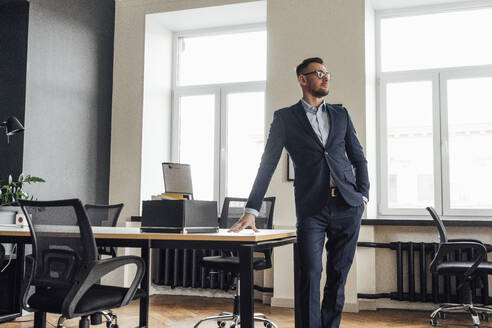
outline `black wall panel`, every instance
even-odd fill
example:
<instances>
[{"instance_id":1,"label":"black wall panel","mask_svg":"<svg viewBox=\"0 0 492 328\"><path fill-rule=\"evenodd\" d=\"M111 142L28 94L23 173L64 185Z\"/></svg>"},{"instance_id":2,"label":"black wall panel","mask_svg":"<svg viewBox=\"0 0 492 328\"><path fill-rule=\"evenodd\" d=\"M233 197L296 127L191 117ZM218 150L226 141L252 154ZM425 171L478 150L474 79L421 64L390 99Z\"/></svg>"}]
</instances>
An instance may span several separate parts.
<instances>
[{"instance_id":1,"label":"black wall panel","mask_svg":"<svg viewBox=\"0 0 492 328\"><path fill-rule=\"evenodd\" d=\"M29 9L29 3L26 1L2 1L0 4L0 121L2 122L11 116L16 116L24 125L25 109L26 75L28 31ZM5 132L4 127L0 131L0 180L6 181L9 174L16 176L22 172L23 160L23 134L21 133L9 138L9 144Z\"/></svg>"}]
</instances>

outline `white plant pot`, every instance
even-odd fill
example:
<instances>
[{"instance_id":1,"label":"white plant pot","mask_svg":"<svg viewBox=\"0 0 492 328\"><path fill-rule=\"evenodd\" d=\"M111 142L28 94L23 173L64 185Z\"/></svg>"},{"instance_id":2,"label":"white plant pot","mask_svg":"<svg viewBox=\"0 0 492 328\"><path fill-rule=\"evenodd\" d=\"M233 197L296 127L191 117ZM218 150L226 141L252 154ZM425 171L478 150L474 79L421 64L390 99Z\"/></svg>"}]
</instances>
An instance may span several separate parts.
<instances>
[{"instance_id":1,"label":"white plant pot","mask_svg":"<svg viewBox=\"0 0 492 328\"><path fill-rule=\"evenodd\" d=\"M15 225L19 227L27 226L27 222L25 218L25 216L20 206L0 206L0 226L6 224L11 225L9 224Z\"/></svg>"},{"instance_id":2,"label":"white plant pot","mask_svg":"<svg viewBox=\"0 0 492 328\"><path fill-rule=\"evenodd\" d=\"M6 225L4 224L15 225L16 223L16 218L17 212L9 208L11 207L6 207L4 208L0 207L0 225Z\"/></svg>"}]
</instances>

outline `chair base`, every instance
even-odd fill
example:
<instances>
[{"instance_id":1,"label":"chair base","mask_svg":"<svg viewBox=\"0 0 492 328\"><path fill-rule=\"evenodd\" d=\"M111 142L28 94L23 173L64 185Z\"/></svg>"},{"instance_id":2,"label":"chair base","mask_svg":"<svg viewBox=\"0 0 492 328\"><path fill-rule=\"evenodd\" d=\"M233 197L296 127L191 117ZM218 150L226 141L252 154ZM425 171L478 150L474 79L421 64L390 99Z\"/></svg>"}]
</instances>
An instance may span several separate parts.
<instances>
[{"instance_id":1,"label":"chair base","mask_svg":"<svg viewBox=\"0 0 492 328\"><path fill-rule=\"evenodd\" d=\"M480 328L480 318L484 321L488 321L488 317L492 312L492 308L484 306L478 306L471 304L455 304L448 303L444 304L441 304L439 308L434 311L430 316L430 322L431 326L437 326L438 322L437 317L445 320L445 314L449 312L462 312L469 313L472 319L474 328Z\"/></svg>"},{"instance_id":2,"label":"chair base","mask_svg":"<svg viewBox=\"0 0 492 328\"><path fill-rule=\"evenodd\" d=\"M90 322L89 319L89 315L83 315L79 321L79 328L88 328L92 325L98 325L102 323L101 316L104 316L106 320L106 328L119 328L117 321L117 316L110 310L108 311L99 311L94 313L90 315ZM56 328L67 328L63 324L66 319L64 316L60 316Z\"/></svg>"},{"instance_id":3,"label":"chair base","mask_svg":"<svg viewBox=\"0 0 492 328\"><path fill-rule=\"evenodd\" d=\"M197 328L202 322L213 320L217 321L218 327L221 328L226 328L226 321L231 321L230 328L238 328L240 325L240 316L229 312L222 312L220 315L207 317L201 320L195 324L194 328ZM278 328L275 323L267 319L265 315L261 313L254 313L254 321L262 322L266 328Z\"/></svg>"},{"instance_id":4,"label":"chair base","mask_svg":"<svg viewBox=\"0 0 492 328\"><path fill-rule=\"evenodd\" d=\"M234 303L233 312L222 312L216 316L210 316L200 320L195 324L194 328L198 328L200 324L206 321L215 320L219 328L226 328L226 321L231 321L230 328L238 328L240 325L240 298L238 292L239 288L238 288L234 299ZM271 321L262 313L254 313L253 316L254 321L262 322L266 328L278 328L276 324Z\"/></svg>"}]
</instances>

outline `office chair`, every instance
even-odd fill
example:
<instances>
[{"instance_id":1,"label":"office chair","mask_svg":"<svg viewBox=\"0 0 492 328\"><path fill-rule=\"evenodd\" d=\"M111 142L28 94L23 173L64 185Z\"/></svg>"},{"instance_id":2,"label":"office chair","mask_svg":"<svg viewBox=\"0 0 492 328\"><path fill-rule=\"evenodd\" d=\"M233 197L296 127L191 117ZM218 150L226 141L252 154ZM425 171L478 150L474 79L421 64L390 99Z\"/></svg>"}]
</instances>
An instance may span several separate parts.
<instances>
[{"instance_id":1,"label":"office chair","mask_svg":"<svg viewBox=\"0 0 492 328\"><path fill-rule=\"evenodd\" d=\"M137 288L143 277L146 263L138 256L123 256L109 259L99 260L95 241L88 217L79 199L68 199L55 201L38 201L18 200L27 219L31 234L33 254L26 256L26 269L22 289L22 300L23 308L31 312L47 312L61 314L56 328L64 328L63 322L67 319L81 317L78 328L86 328L90 327L89 316L107 309L116 308L127 305L132 299L144 296L145 292ZM112 271L127 264L134 264L137 268L135 276L129 288L101 285L97 283L103 276ZM105 314L107 328L118 328L117 319L113 313Z\"/></svg>"},{"instance_id":2,"label":"office chair","mask_svg":"<svg viewBox=\"0 0 492 328\"><path fill-rule=\"evenodd\" d=\"M109 205L89 204L85 204L84 207L88 216L91 226L100 226L115 227L117 223L118 218L121 212L124 205L123 202L119 204ZM99 255L109 255L116 258L116 247L98 247L98 251Z\"/></svg>"},{"instance_id":3,"label":"office chair","mask_svg":"<svg viewBox=\"0 0 492 328\"><path fill-rule=\"evenodd\" d=\"M426 208L432 217L438 229L440 237L440 242L438 251L430 265L430 272L443 275L455 275L458 281L462 281L457 290L461 304L443 304L430 315L430 323L433 327L438 325L437 315L443 318L446 312L463 311L471 315L473 322L474 328L480 328L480 317L484 320L488 320L488 314L492 312L492 308L484 306L477 306L473 304L472 294L472 284L480 279L480 276L488 275L492 274L492 263L487 262L487 257L488 247L479 241L472 239L448 239L446 230L442 221L433 207ZM463 261L455 259L450 260L450 256L458 250L462 252L467 251L471 252L473 258L467 261Z\"/></svg>"},{"instance_id":4,"label":"office chair","mask_svg":"<svg viewBox=\"0 0 492 328\"><path fill-rule=\"evenodd\" d=\"M239 299L239 292L240 274L239 257L229 252L229 254L224 254L220 256L209 256L201 258L201 265L207 269L216 270L221 270L233 273L236 287L236 294L234 300L233 312L223 312L216 316L205 317L195 324L194 328L197 328L203 321L216 320L219 327L226 327L226 320L232 320L230 328L238 328L240 324L239 307L240 309ZM223 207L219 221L219 227L224 229L229 228L242 216L247 199L226 197L224 201ZM272 229L273 223L273 217L275 201L275 197L269 197L264 199L258 216L255 221L257 229ZM254 256L253 261L253 270L264 270L272 267L271 256L272 251L270 249L261 252L265 255L259 258ZM254 313L254 320L263 322L265 327L270 328L278 328L273 322L267 319L265 315L261 313ZM273 291L266 288L254 286L255 289L262 291Z\"/></svg>"},{"instance_id":5,"label":"office chair","mask_svg":"<svg viewBox=\"0 0 492 328\"><path fill-rule=\"evenodd\" d=\"M92 227L96 226L113 227L117 226L117 221L120 214L124 205L122 202L118 204L111 205L93 204L85 204L84 207L88 216L89 221ZM117 256L116 249L115 247L103 246L98 246L97 249L99 255L99 259L101 259L103 255L108 255L114 258ZM105 316L106 318L109 313L113 313L109 310L107 311L102 311L98 313L91 314L90 321L92 325L97 325L102 323L102 317Z\"/></svg>"}]
</instances>

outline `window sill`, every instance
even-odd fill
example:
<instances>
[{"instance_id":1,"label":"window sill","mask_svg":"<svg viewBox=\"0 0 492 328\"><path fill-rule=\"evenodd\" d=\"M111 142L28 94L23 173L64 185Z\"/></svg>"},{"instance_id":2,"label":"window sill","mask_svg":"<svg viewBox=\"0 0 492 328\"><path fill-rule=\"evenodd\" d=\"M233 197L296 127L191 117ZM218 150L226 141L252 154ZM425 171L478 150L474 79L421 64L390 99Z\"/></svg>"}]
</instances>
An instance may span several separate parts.
<instances>
[{"instance_id":1,"label":"window sill","mask_svg":"<svg viewBox=\"0 0 492 328\"><path fill-rule=\"evenodd\" d=\"M363 225L393 226L436 226L433 220L429 218L373 218L371 219L363 219L361 223ZM484 218L482 219L443 219L445 226L472 227L492 227L492 218Z\"/></svg>"}]
</instances>

